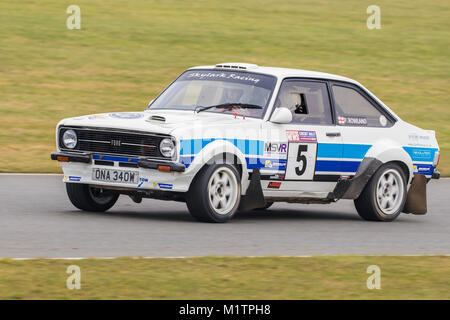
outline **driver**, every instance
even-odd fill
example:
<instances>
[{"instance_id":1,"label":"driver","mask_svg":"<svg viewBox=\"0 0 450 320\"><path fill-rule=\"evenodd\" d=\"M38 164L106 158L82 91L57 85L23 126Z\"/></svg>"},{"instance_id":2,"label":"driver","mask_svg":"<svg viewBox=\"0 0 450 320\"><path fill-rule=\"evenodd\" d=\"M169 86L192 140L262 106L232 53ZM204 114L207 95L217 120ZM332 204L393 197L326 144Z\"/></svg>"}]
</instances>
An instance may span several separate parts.
<instances>
[{"instance_id":1,"label":"driver","mask_svg":"<svg viewBox=\"0 0 450 320\"><path fill-rule=\"evenodd\" d=\"M230 88L228 89L224 89L223 99L223 103L239 103L242 96L243 96L244 91L245 90L236 88L237 89Z\"/></svg>"}]
</instances>

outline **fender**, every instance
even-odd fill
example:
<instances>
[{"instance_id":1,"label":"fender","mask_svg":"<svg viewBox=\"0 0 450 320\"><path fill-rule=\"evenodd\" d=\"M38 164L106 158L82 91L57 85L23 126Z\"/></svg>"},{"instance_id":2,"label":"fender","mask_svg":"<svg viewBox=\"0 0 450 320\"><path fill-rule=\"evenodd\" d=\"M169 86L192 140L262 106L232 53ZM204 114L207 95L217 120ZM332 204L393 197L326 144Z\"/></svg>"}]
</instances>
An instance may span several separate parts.
<instances>
[{"instance_id":1,"label":"fender","mask_svg":"<svg viewBox=\"0 0 450 320\"><path fill-rule=\"evenodd\" d=\"M185 174L192 177L192 178L203 168L205 164L209 164L214 163L218 155L228 154L233 155L233 159L223 159L229 162L234 162L234 157L236 157L238 162L242 167L242 175L241 180L242 190L242 194L246 194L246 192L250 182L249 179L249 175L247 169L247 164L245 156L235 145L228 141L224 140L214 140L206 145L200 152L196 154L192 162L186 170Z\"/></svg>"},{"instance_id":2,"label":"fender","mask_svg":"<svg viewBox=\"0 0 450 320\"><path fill-rule=\"evenodd\" d=\"M409 181L411 181L413 174L413 165L410 157L403 148L398 147L385 149L385 146L375 145L368 152L366 156L361 163L354 177L350 179L343 179L339 180L335 188L328 196L329 199L357 199L374 173L385 163L395 161L401 162L408 167L409 175L407 185L409 185ZM377 153L376 157L368 156L367 155L373 155ZM383 151L377 154L381 149Z\"/></svg>"},{"instance_id":3,"label":"fender","mask_svg":"<svg viewBox=\"0 0 450 320\"><path fill-rule=\"evenodd\" d=\"M370 148L365 156L369 158L374 158L384 163L395 161L400 162L407 166L409 174L407 178L407 184L408 186L413 177L413 163L411 158L401 145L391 140L387 139L383 139L378 141Z\"/></svg>"}]
</instances>

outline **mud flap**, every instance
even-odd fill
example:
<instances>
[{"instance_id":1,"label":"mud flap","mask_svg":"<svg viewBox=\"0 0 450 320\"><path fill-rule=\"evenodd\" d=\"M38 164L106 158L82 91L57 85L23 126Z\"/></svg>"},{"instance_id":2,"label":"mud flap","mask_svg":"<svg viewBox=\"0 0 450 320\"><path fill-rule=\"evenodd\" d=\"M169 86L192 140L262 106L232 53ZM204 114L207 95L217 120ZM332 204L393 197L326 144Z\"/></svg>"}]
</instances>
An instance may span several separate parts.
<instances>
[{"instance_id":1,"label":"mud flap","mask_svg":"<svg viewBox=\"0 0 450 320\"><path fill-rule=\"evenodd\" d=\"M423 215L427 213L426 187L427 181L425 175L415 174L412 180L411 185L407 194L407 199L404 208L402 212L414 214L419 215Z\"/></svg>"},{"instance_id":2,"label":"mud flap","mask_svg":"<svg viewBox=\"0 0 450 320\"><path fill-rule=\"evenodd\" d=\"M329 199L357 199L364 189L370 179L373 175L383 163L377 159L368 157L363 159L354 177L350 179L340 179L337 184L335 188L328 196Z\"/></svg>"},{"instance_id":3,"label":"mud flap","mask_svg":"<svg viewBox=\"0 0 450 320\"><path fill-rule=\"evenodd\" d=\"M265 206L264 196L262 190L260 177L260 173L259 169L255 168L252 173L250 183L245 195L242 196L239 207L238 211L248 211L253 209L262 208Z\"/></svg>"}]
</instances>

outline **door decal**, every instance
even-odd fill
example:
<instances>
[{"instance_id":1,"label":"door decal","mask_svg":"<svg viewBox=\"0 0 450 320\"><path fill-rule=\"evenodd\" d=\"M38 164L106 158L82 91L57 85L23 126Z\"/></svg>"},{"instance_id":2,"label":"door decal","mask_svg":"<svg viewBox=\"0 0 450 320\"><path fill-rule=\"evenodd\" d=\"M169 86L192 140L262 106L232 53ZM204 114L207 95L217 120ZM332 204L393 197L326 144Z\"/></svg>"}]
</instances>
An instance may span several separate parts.
<instances>
[{"instance_id":1,"label":"door decal","mask_svg":"<svg viewBox=\"0 0 450 320\"><path fill-rule=\"evenodd\" d=\"M286 176L285 176L287 180L313 180L315 170L317 147L317 143L306 143L290 142L288 148L288 157L286 171Z\"/></svg>"},{"instance_id":2,"label":"door decal","mask_svg":"<svg viewBox=\"0 0 450 320\"><path fill-rule=\"evenodd\" d=\"M289 141L288 150L288 155L286 171L286 180L313 180L315 171L317 150L317 137L315 131L307 131L287 130L286 133Z\"/></svg>"}]
</instances>

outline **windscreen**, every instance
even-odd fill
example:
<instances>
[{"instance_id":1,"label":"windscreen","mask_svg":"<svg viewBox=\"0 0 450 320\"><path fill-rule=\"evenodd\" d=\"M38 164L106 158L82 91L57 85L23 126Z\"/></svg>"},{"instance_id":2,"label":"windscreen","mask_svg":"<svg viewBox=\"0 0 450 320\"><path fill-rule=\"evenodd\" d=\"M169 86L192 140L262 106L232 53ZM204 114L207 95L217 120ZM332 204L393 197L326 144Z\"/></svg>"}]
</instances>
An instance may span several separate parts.
<instances>
[{"instance_id":1,"label":"windscreen","mask_svg":"<svg viewBox=\"0 0 450 320\"><path fill-rule=\"evenodd\" d=\"M205 110L205 112L228 113L243 115L251 117L261 118L268 104L276 83L276 77L247 72L204 70L191 70L185 72L162 93L149 107L150 110L156 109L197 110L207 107L218 106Z\"/></svg>"}]
</instances>

